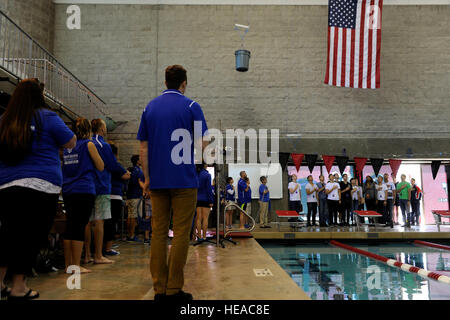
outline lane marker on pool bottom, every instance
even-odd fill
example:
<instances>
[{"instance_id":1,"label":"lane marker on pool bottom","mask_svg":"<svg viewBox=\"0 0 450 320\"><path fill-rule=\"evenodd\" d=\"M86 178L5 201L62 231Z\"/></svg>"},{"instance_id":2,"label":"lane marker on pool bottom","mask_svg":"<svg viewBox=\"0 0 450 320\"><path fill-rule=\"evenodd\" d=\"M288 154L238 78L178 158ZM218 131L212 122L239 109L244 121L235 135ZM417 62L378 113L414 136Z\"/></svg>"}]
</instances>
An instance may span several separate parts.
<instances>
[{"instance_id":1,"label":"lane marker on pool bottom","mask_svg":"<svg viewBox=\"0 0 450 320\"><path fill-rule=\"evenodd\" d=\"M414 243L414 244L421 245L429 247L431 247L446 250L450 250L450 246L443 245L430 242L423 241L419 240L415 240Z\"/></svg>"},{"instance_id":2,"label":"lane marker on pool bottom","mask_svg":"<svg viewBox=\"0 0 450 320\"><path fill-rule=\"evenodd\" d=\"M402 262L379 255L363 250L350 246L334 240L331 240L330 244L368 257L377 260L386 264L390 266L399 268L405 271L418 274L423 277L427 277L440 282L445 283L450 285L450 277L435 272L431 272Z\"/></svg>"}]
</instances>

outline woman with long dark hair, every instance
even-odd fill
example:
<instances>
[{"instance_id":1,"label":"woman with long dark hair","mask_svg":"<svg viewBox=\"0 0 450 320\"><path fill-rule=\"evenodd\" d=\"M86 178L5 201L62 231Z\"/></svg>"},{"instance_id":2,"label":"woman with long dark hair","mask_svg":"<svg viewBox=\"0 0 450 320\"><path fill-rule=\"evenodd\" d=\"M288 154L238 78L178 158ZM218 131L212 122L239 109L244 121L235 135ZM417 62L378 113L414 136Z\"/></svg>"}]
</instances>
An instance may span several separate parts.
<instances>
[{"instance_id":1,"label":"woman with long dark hair","mask_svg":"<svg viewBox=\"0 0 450 320\"><path fill-rule=\"evenodd\" d=\"M28 288L25 275L30 273L40 248L45 242L56 215L58 198L61 191L62 181L61 165L59 151L61 147L74 148L76 144L76 137L57 114L45 108L45 102L43 94L43 88L37 79L28 79L22 81L18 84L0 121L0 202L2 206L0 213L0 280L2 291L9 294L9 299L34 299L39 297L39 293ZM12 275L12 288L9 292L4 283L4 279L7 271Z\"/></svg>"},{"instance_id":2,"label":"woman with long dark hair","mask_svg":"<svg viewBox=\"0 0 450 320\"><path fill-rule=\"evenodd\" d=\"M64 236L64 245L65 265L67 273L72 273L73 270L67 270L71 266L75 266L79 268L81 273L87 273L91 271L80 266L81 257L85 236L85 228L89 221L94 206L96 193L95 186L95 170L104 171L104 163L97 149L94 144L90 139L91 135L91 126L89 120L80 117L76 122L75 129L77 140L76 148L64 150L62 172L63 170L63 196L67 217L66 230Z\"/></svg>"}]
</instances>

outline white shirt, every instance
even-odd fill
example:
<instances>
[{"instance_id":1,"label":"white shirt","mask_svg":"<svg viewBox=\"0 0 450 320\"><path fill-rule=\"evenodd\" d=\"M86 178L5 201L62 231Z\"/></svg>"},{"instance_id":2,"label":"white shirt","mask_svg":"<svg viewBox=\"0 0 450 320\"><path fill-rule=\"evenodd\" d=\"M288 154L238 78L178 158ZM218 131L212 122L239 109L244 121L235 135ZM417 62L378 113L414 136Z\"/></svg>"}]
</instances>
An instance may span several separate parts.
<instances>
[{"instance_id":1,"label":"white shirt","mask_svg":"<svg viewBox=\"0 0 450 320\"><path fill-rule=\"evenodd\" d=\"M292 192L289 190L290 199L290 201L299 201L301 200L300 196L301 188L300 184L296 182L290 182L288 186L289 189L293 189L297 186L299 186L298 187L294 193L290 193Z\"/></svg>"},{"instance_id":2,"label":"white shirt","mask_svg":"<svg viewBox=\"0 0 450 320\"><path fill-rule=\"evenodd\" d=\"M327 198L328 200L332 200L339 201L339 193L340 187L339 183L333 182L328 182L326 185L325 189L327 190L331 190L334 186L337 186L337 188L333 190L333 191L328 194Z\"/></svg>"},{"instance_id":3,"label":"white shirt","mask_svg":"<svg viewBox=\"0 0 450 320\"><path fill-rule=\"evenodd\" d=\"M397 189L396 188L394 183L392 182L389 182L385 183L385 184L388 190L388 199L393 199L393 190Z\"/></svg>"},{"instance_id":4,"label":"white shirt","mask_svg":"<svg viewBox=\"0 0 450 320\"><path fill-rule=\"evenodd\" d=\"M312 192L314 193L309 194L309 196L307 192L307 201L308 203L312 203L317 202L316 193L317 192ZM311 185L309 182L306 185L306 190L311 192L312 191L317 191L319 189L316 184Z\"/></svg>"},{"instance_id":5,"label":"white shirt","mask_svg":"<svg viewBox=\"0 0 450 320\"><path fill-rule=\"evenodd\" d=\"M380 186L378 185L376 185L377 193L377 199L380 201L385 201L386 199L385 195L385 191L389 189L387 187L384 183L381 185L381 189L379 191Z\"/></svg>"},{"instance_id":6,"label":"white shirt","mask_svg":"<svg viewBox=\"0 0 450 320\"><path fill-rule=\"evenodd\" d=\"M362 187L358 186L352 186L352 188L358 190L352 194L352 200L359 200L359 197L363 198L362 197Z\"/></svg>"}]
</instances>

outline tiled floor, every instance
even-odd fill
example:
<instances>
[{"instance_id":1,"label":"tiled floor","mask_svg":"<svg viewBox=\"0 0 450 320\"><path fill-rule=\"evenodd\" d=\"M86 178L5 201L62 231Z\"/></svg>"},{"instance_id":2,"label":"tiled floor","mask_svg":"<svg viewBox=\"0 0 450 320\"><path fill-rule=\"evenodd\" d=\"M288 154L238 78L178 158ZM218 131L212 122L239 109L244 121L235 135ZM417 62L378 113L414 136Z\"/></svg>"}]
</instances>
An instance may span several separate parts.
<instances>
[{"instance_id":1,"label":"tiled floor","mask_svg":"<svg viewBox=\"0 0 450 320\"><path fill-rule=\"evenodd\" d=\"M237 239L238 245L227 244L225 249L205 244L195 247L191 246L185 271L185 290L192 293L196 300L213 300L218 299L231 300L268 300L272 299L281 300L309 300L308 296L301 290L289 276L255 240L251 239ZM130 300L153 299L152 282L149 267L149 259L150 247L142 244L136 244L122 243L119 249L122 254L112 258L116 262L112 265L90 265L91 274L81 275L81 290L67 290L66 282L69 276L62 272L40 275L36 278L29 279L29 286L39 291L43 300L117 300ZM254 269L270 269L271 276L259 277L255 275Z\"/></svg>"},{"instance_id":2,"label":"tiled floor","mask_svg":"<svg viewBox=\"0 0 450 320\"><path fill-rule=\"evenodd\" d=\"M124 300L139 300L147 293L152 286L149 265L149 254L150 250L148 245L123 243L118 250L122 253L118 256L110 258L116 262L111 265L91 265L85 266L93 272L89 274L81 275L81 290L68 290L66 283L69 276L65 274L62 270L56 273L42 274L35 278L30 278L28 281L30 287L40 292L41 299L48 300L113 300L117 299Z\"/></svg>"}]
</instances>

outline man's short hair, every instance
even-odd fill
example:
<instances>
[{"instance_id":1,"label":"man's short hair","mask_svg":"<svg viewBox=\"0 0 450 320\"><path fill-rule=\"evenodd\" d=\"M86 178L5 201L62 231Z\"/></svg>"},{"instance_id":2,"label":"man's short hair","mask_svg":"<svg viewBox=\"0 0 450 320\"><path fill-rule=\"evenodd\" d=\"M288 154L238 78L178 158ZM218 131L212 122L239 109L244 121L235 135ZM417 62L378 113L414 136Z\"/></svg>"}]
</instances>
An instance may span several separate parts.
<instances>
[{"instance_id":1,"label":"man's short hair","mask_svg":"<svg viewBox=\"0 0 450 320\"><path fill-rule=\"evenodd\" d=\"M226 180L226 183L229 184L230 184L233 179L232 177L228 177Z\"/></svg>"},{"instance_id":2,"label":"man's short hair","mask_svg":"<svg viewBox=\"0 0 450 320\"><path fill-rule=\"evenodd\" d=\"M187 81L187 71L180 65L173 65L166 68L166 84L168 89L179 89L181 85L184 81Z\"/></svg>"},{"instance_id":3,"label":"man's short hair","mask_svg":"<svg viewBox=\"0 0 450 320\"><path fill-rule=\"evenodd\" d=\"M135 166L136 166L139 160L140 156L138 155L134 155L131 157L131 161L134 167Z\"/></svg>"},{"instance_id":4,"label":"man's short hair","mask_svg":"<svg viewBox=\"0 0 450 320\"><path fill-rule=\"evenodd\" d=\"M243 173L245 173L245 171L241 171L240 173L240 177L242 177Z\"/></svg>"},{"instance_id":5,"label":"man's short hair","mask_svg":"<svg viewBox=\"0 0 450 320\"><path fill-rule=\"evenodd\" d=\"M267 179L266 178L265 176L261 176L260 179L261 183L265 182L263 181Z\"/></svg>"}]
</instances>

